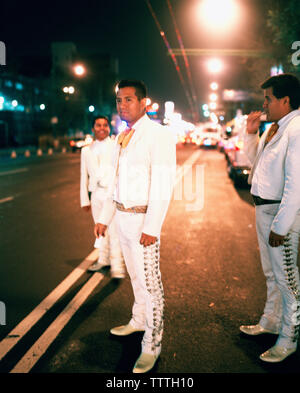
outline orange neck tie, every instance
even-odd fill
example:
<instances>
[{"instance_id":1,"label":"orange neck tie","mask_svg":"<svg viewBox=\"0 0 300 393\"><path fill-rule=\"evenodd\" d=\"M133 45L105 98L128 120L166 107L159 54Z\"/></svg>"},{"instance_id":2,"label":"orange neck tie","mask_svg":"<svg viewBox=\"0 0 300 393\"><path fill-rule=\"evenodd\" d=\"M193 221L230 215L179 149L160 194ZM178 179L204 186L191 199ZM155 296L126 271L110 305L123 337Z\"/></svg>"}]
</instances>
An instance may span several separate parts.
<instances>
[{"instance_id":1,"label":"orange neck tie","mask_svg":"<svg viewBox=\"0 0 300 393\"><path fill-rule=\"evenodd\" d=\"M267 137L266 137L265 141L265 145L269 142L270 142L274 135L276 134L279 127L278 123L273 123L268 131Z\"/></svg>"},{"instance_id":2,"label":"orange neck tie","mask_svg":"<svg viewBox=\"0 0 300 393\"><path fill-rule=\"evenodd\" d=\"M118 144L122 145L121 146L121 148L125 148L128 144L135 130L133 129L129 129L124 131L119 135L118 140Z\"/></svg>"}]
</instances>

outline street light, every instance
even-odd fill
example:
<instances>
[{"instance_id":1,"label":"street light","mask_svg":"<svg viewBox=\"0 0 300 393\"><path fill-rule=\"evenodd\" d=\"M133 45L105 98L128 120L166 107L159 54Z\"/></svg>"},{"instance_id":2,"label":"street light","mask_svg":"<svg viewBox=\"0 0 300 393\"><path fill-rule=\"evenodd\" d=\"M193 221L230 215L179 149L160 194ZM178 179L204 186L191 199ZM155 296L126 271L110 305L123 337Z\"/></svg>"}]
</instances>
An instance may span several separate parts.
<instances>
[{"instance_id":1,"label":"street light","mask_svg":"<svg viewBox=\"0 0 300 393\"><path fill-rule=\"evenodd\" d=\"M224 66L222 61L220 59L216 58L211 58L213 59L208 60L207 65L207 69L208 67L209 72L214 73L218 73L222 70Z\"/></svg>"},{"instance_id":2,"label":"street light","mask_svg":"<svg viewBox=\"0 0 300 393\"><path fill-rule=\"evenodd\" d=\"M234 22L237 22L240 11L235 0L203 0L199 3L198 14L201 19L202 24L207 28L211 30L215 33L222 33L226 30L228 30L234 26Z\"/></svg>"},{"instance_id":3,"label":"street light","mask_svg":"<svg viewBox=\"0 0 300 393\"><path fill-rule=\"evenodd\" d=\"M72 86L68 86L70 87L64 86L66 87L62 87L64 88L62 89L64 93L69 94L73 94L75 92L75 88Z\"/></svg>"},{"instance_id":4,"label":"street light","mask_svg":"<svg viewBox=\"0 0 300 393\"><path fill-rule=\"evenodd\" d=\"M218 83L214 82L213 82L210 84L210 88L215 91L218 90L218 86L219 88Z\"/></svg>"},{"instance_id":5,"label":"street light","mask_svg":"<svg viewBox=\"0 0 300 393\"><path fill-rule=\"evenodd\" d=\"M212 92L209 96L209 99L212 101L216 101L218 97L217 94L213 93Z\"/></svg>"},{"instance_id":6,"label":"street light","mask_svg":"<svg viewBox=\"0 0 300 393\"><path fill-rule=\"evenodd\" d=\"M74 66L73 69L76 76L82 76L84 75L86 71L85 67L81 64L78 64Z\"/></svg>"}]
</instances>

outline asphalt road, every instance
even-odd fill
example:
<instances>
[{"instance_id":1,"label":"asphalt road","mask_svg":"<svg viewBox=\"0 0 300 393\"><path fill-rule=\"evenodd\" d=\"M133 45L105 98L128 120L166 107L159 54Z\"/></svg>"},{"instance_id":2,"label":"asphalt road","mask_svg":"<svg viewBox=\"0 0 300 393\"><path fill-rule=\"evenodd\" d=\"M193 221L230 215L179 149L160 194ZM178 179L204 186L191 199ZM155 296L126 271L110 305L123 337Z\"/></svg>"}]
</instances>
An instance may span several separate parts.
<instances>
[{"instance_id":1,"label":"asphalt road","mask_svg":"<svg viewBox=\"0 0 300 393\"><path fill-rule=\"evenodd\" d=\"M109 333L109 328L128 322L133 299L128 275L122 282L111 280L108 270L92 275L82 270L79 277L53 305L47 296L56 288L92 253L94 244L92 217L79 208L79 176L80 154L62 154L48 157L34 157L0 162L0 211L1 229L0 300L6 305L6 325L0 325L0 340L6 341L9 333L46 299L46 312L11 349L5 357L1 356L1 341L0 346L0 372L7 373L18 369L17 365L45 332L49 326L55 326L52 330L53 339L45 352L25 373L130 373L140 350L141 333L124 338L114 338ZM239 332L239 325L258 322L265 300L265 282L261 268L255 230L254 211L248 189L236 189L227 175L225 157L217 150L202 150L184 146L177 153L178 166L185 170L184 178L179 177L161 236L161 267L165 296L165 327L161 357L151 374L177 373L255 373L260 374L283 373L300 373L299 351L281 364L272 365L260 361L258 356L275 343L276 337L271 335L249 338ZM80 305L60 331L56 322L76 297ZM83 301L85 289L89 286L90 290ZM193 158L192 170L189 160ZM33 350L32 359L37 355Z\"/></svg>"}]
</instances>

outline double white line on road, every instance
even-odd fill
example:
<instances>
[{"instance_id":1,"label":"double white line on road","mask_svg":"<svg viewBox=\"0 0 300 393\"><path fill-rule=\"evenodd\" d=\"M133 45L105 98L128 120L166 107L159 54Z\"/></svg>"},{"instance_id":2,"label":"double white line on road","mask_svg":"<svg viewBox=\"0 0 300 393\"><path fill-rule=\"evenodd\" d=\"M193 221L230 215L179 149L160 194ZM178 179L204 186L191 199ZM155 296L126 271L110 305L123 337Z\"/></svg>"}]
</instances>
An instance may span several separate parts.
<instances>
[{"instance_id":1,"label":"double white line on road","mask_svg":"<svg viewBox=\"0 0 300 393\"><path fill-rule=\"evenodd\" d=\"M92 276L69 303L65 308L51 324L34 344L19 361L10 372L13 373L28 373L46 351L68 322L89 296L101 281L104 277L103 274L96 272ZM37 307L14 328L0 343L0 361L4 358L9 351L16 345L47 312L71 287L86 271L89 266L98 258L98 249L94 249L82 262L79 266L72 271ZM184 175L189 171L201 153L198 151L193 153L177 171L175 186L179 183Z\"/></svg>"},{"instance_id":2,"label":"double white line on road","mask_svg":"<svg viewBox=\"0 0 300 393\"><path fill-rule=\"evenodd\" d=\"M24 319L0 342L0 361L25 335L42 317L71 287L86 271L89 266L98 258L98 249L94 249L83 261L80 265L71 272L44 300ZM25 373L29 371L45 352L66 324L90 294L104 277L101 273L95 273L77 294L45 332L17 364L11 372Z\"/></svg>"}]
</instances>

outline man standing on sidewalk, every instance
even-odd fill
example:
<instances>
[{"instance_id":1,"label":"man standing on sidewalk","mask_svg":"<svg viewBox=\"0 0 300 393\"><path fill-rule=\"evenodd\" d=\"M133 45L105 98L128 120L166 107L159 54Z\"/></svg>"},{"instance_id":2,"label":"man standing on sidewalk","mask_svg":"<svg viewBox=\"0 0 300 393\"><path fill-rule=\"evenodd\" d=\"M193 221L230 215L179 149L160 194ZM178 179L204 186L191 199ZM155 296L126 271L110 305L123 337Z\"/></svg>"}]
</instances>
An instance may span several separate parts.
<instances>
[{"instance_id":1,"label":"man standing on sidewalk","mask_svg":"<svg viewBox=\"0 0 300 393\"><path fill-rule=\"evenodd\" d=\"M113 167L111 161L115 142L109 136L110 131L108 119L104 116L98 116L94 121L92 129L96 139L89 145L82 148L81 155L81 171L80 192L81 208L89 213L90 209L95 223L107 194L108 187L113 171ZM98 243L96 239L95 247L99 249L99 258L88 270L92 272L100 270L104 266L111 265L111 276L114 278L124 278L125 274L125 268L118 235L116 228L115 220L113 219L108 229L106 236L102 238Z\"/></svg>"},{"instance_id":2,"label":"man standing on sidewalk","mask_svg":"<svg viewBox=\"0 0 300 393\"><path fill-rule=\"evenodd\" d=\"M170 201L176 173L176 150L175 141L169 130L149 119L146 113L146 88L142 81L123 80L119 83L116 100L119 117L128 124L128 130L119 135L115 155L115 171L110 188L109 197L106 201L95 226L95 233L97 237L104 235L106 228L115 212L122 250L134 293L134 302L132 312L132 317L128 324L111 329L111 333L118 336L125 336L138 331L145 331L142 342L142 351L133 369L133 373L145 373L153 367L160 354L163 329L164 296L159 263L160 259L160 234Z\"/></svg>"},{"instance_id":3,"label":"man standing on sidewalk","mask_svg":"<svg viewBox=\"0 0 300 393\"><path fill-rule=\"evenodd\" d=\"M256 226L262 266L266 278L267 290L267 298L263 314L257 325L241 326L240 330L249 335L256 335L264 333L280 334L274 346L260 355L260 359L267 362L280 362L296 351L300 325L300 288L297 258L300 229L300 113L299 109L300 101L300 82L295 76L288 74L281 74L270 78L261 85L265 98L263 106L267 116L268 121L274 122L268 131L259 138L258 134L261 112L253 112L248 116L245 140L246 151L253 164L248 180L251 185L251 193L254 199L256 216Z\"/></svg>"}]
</instances>

